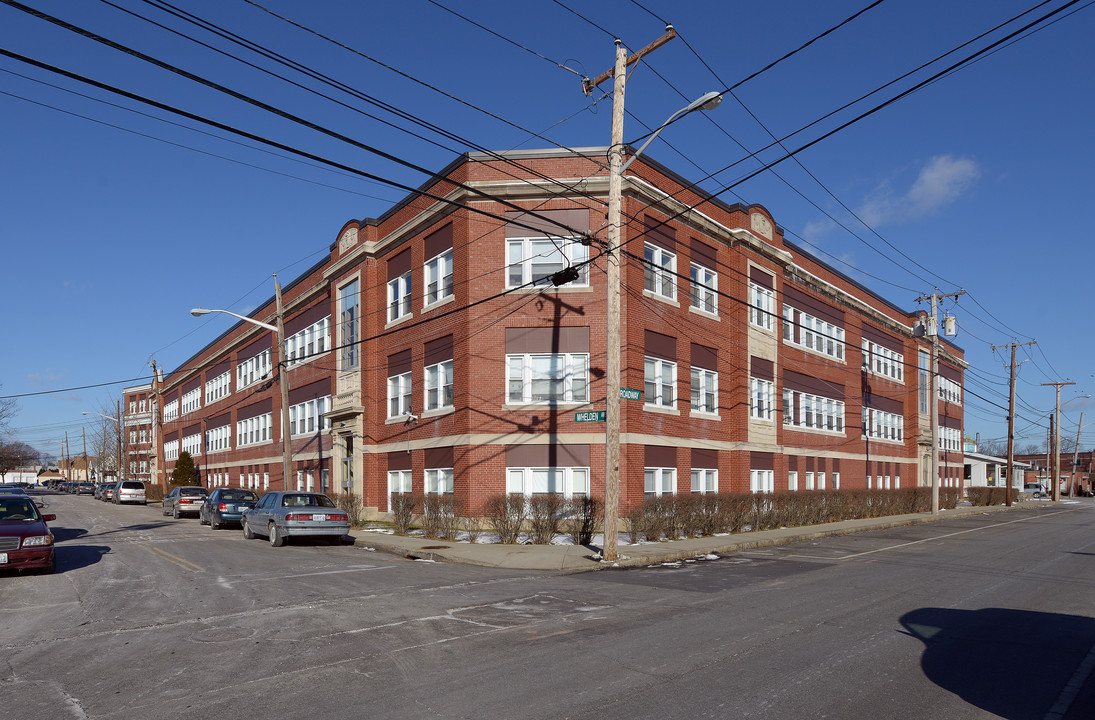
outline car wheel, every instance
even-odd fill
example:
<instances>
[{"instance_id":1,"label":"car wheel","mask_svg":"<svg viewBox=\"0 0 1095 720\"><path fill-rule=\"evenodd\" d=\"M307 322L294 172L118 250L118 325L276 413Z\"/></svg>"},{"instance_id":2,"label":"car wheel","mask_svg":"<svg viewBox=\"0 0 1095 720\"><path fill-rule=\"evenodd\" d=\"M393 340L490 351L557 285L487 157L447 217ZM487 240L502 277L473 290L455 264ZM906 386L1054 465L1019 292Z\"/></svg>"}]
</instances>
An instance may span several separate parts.
<instances>
[{"instance_id":1,"label":"car wheel","mask_svg":"<svg viewBox=\"0 0 1095 720\"><path fill-rule=\"evenodd\" d=\"M211 529L215 531L221 529L221 524L217 521L216 514L210 516L208 525L210 525Z\"/></svg>"},{"instance_id":2,"label":"car wheel","mask_svg":"<svg viewBox=\"0 0 1095 720\"><path fill-rule=\"evenodd\" d=\"M279 533L276 523L270 522L268 529L269 540L272 547L280 547L284 545L285 537Z\"/></svg>"},{"instance_id":3,"label":"car wheel","mask_svg":"<svg viewBox=\"0 0 1095 720\"><path fill-rule=\"evenodd\" d=\"M180 514L178 506L176 506L178 505L174 506L172 511L172 515L174 519L178 519L180 518Z\"/></svg>"},{"instance_id":4,"label":"car wheel","mask_svg":"<svg viewBox=\"0 0 1095 720\"><path fill-rule=\"evenodd\" d=\"M168 511L166 504L164 504L162 508L162 516L166 516L169 514Z\"/></svg>"},{"instance_id":5,"label":"car wheel","mask_svg":"<svg viewBox=\"0 0 1095 720\"><path fill-rule=\"evenodd\" d=\"M199 523L200 525L204 525L209 524L203 512L199 511Z\"/></svg>"},{"instance_id":6,"label":"car wheel","mask_svg":"<svg viewBox=\"0 0 1095 720\"><path fill-rule=\"evenodd\" d=\"M244 537L249 540L255 538L255 534L250 527L245 518L242 522L242 528Z\"/></svg>"}]
</instances>

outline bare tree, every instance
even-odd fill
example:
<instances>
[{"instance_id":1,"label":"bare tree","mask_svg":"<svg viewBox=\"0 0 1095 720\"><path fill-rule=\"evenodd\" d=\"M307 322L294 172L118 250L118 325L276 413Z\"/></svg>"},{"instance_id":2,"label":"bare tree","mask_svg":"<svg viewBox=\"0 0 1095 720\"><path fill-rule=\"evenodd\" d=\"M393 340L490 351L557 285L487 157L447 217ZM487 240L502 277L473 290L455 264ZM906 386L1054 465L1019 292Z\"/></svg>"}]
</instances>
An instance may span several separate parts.
<instances>
[{"instance_id":1,"label":"bare tree","mask_svg":"<svg viewBox=\"0 0 1095 720\"><path fill-rule=\"evenodd\" d=\"M0 399L0 434L6 433L9 429L10 422L18 411L17 401L13 398ZM2 384L0 384L0 389L2 389Z\"/></svg>"},{"instance_id":2,"label":"bare tree","mask_svg":"<svg viewBox=\"0 0 1095 720\"><path fill-rule=\"evenodd\" d=\"M978 442L978 452L987 455L999 457L1003 457L1007 451L1007 447L1006 442L998 439L980 439Z\"/></svg>"},{"instance_id":3,"label":"bare tree","mask_svg":"<svg viewBox=\"0 0 1095 720\"><path fill-rule=\"evenodd\" d=\"M0 482L4 482L7 473L19 467L40 463L40 454L35 448L24 442L16 440L0 439Z\"/></svg>"},{"instance_id":4,"label":"bare tree","mask_svg":"<svg viewBox=\"0 0 1095 720\"><path fill-rule=\"evenodd\" d=\"M119 471L124 458L126 439L117 421L118 404L108 401L104 401L99 404L96 415L89 415L93 422L88 430L90 450L96 459L97 474L101 480L106 473L113 473L117 479L121 477ZM118 456L121 447L122 457Z\"/></svg>"}]
</instances>

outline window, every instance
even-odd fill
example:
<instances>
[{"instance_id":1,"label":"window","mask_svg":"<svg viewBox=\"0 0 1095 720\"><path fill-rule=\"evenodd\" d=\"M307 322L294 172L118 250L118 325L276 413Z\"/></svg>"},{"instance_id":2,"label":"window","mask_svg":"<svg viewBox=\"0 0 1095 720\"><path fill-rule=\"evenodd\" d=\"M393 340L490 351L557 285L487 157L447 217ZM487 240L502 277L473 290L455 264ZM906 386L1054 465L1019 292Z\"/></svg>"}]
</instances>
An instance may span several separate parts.
<instances>
[{"instance_id":1,"label":"window","mask_svg":"<svg viewBox=\"0 0 1095 720\"><path fill-rule=\"evenodd\" d=\"M237 367L237 389L241 389L269 376L272 370L271 351L268 349L240 363Z\"/></svg>"},{"instance_id":2,"label":"window","mask_svg":"<svg viewBox=\"0 0 1095 720\"><path fill-rule=\"evenodd\" d=\"M267 413L259 416L237 421L237 447L272 441L272 413Z\"/></svg>"},{"instance_id":3,"label":"window","mask_svg":"<svg viewBox=\"0 0 1095 720\"><path fill-rule=\"evenodd\" d=\"M750 471L750 491L756 493L770 493L774 492L774 470L757 470L755 469ZM808 478L811 475L807 473Z\"/></svg>"},{"instance_id":4,"label":"window","mask_svg":"<svg viewBox=\"0 0 1095 720\"><path fill-rule=\"evenodd\" d=\"M962 434L960 430L956 428L940 427L939 444L939 449L947 451L959 451L962 447Z\"/></svg>"},{"instance_id":5,"label":"window","mask_svg":"<svg viewBox=\"0 0 1095 720\"><path fill-rule=\"evenodd\" d=\"M424 486L426 494L449 494L453 493L453 478L454 476L452 468L444 468L440 469L428 469L425 471Z\"/></svg>"},{"instance_id":6,"label":"window","mask_svg":"<svg viewBox=\"0 0 1095 720\"><path fill-rule=\"evenodd\" d=\"M712 314L717 314L718 309L717 300L717 272L696 263L691 263L691 292L690 305L694 308Z\"/></svg>"},{"instance_id":7,"label":"window","mask_svg":"<svg viewBox=\"0 0 1095 720\"><path fill-rule=\"evenodd\" d=\"M581 403L588 402L589 362L589 353L561 353L557 354L507 354L507 403L547 403L568 402Z\"/></svg>"},{"instance_id":8,"label":"window","mask_svg":"<svg viewBox=\"0 0 1095 720\"><path fill-rule=\"evenodd\" d=\"M395 418L411 414L412 389L411 384L411 372L388 377L388 394L389 418Z\"/></svg>"},{"instance_id":9,"label":"window","mask_svg":"<svg viewBox=\"0 0 1095 720\"><path fill-rule=\"evenodd\" d=\"M816 476L817 482L817 489L822 490L826 489L826 472L819 471Z\"/></svg>"},{"instance_id":10,"label":"window","mask_svg":"<svg viewBox=\"0 0 1095 720\"><path fill-rule=\"evenodd\" d=\"M550 284L552 275L571 265L578 265L579 277L568 285L588 285L588 269L585 263L588 256L588 247L573 239L541 237L507 238L507 258L508 262L507 287L517 287L531 283L536 284Z\"/></svg>"},{"instance_id":11,"label":"window","mask_svg":"<svg viewBox=\"0 0 1095 720\"><path fill-rule=\"evenodd\" d=\"M750 377L750 414L752 418L769 421L773 420L775 400L775 384L771 381Z\"/></svg>"},{"instance_id":12,"label":"window","mask_svg":"<svg viewBox=\"0 0 1095 720\"><path fill-rule=\"evenodd\" d=\"M136 401L132 399L129 403L129 413L131 414L135 414L136 412Z\"/></svg>"},{"instance_id":13,"label":"window","mask_svg":"<svg viewBox=\"0 0 1095 720\"><path fill-rule=\"evenodd\" d=\"M940 376L937 379L938 395L939 399L952 404L962 405L962 388L960 384L946 377Z\"/></svg>"},{"instance_id":14,"label":"window","mask_svg":"<svg viewBox=\"0 0 1095 720\"><path fill-rule=\"evenodd\" d=\"M320 492L327 493L330 489L330 473L329 469L322 469L321 471Z\"/></svg>"},{"instance_id":15,"label":"window","mask_svg":"<svg viewBox=\"0 0 1095 720\"><path fill-rule=\"evenodd\" d=\"M182 399L181 411L183 415L193 412L201 407L201 387L195 387L195 388L183 394Z\"/></svg>"},{"instance_id":16,"label":"window","mask_svg":"<svg viewBox=\"0 0 1095 720\"><path fill-rule=\"evenodd\" d=\"M206 405L210 404L220 399L229 395L231 391L231 386L230 371L226 371L206 381L205 386Z\"/></svg>"},{"instance_id":17,"label":"window","mask_svg":"<svg viewBox=\"0 0 1095 720\"><path fill-rule=\"evenodd\" d=\"M144 474L148 474L148 460L140 460L140 473Z\"/></svg>"},{"instance_id":18,"label":"window","mask_svg":"<svg viewBox=\"0 0 1095 720\"><path fill-rule=\"evenodd\" d=\"M798 471L788 471L788 490L793 491L798 491Z\"/></svg>"},{"instance_id":19,"label":"window","mask_svg":"<svg viewBox=\"0 0 1095 720\"><path fill-rule=\"evenodd\" d=\"M165 404L163 422L169 422L178 418L179 410L179 401L176 399Z\"/></svg>"},{"instance_id":20,"label":"window","mask_svg":"<svg viewBox=\"0 0 1095 720\"><path fill-rule=\"evenodd\" d=\"M648 467L644 469L644 492L646 497L650 497L676 494L676 468L670 468Z\"/></svg>"},{"instance_id":21,"label":"window","mask_svg":"<svg viewBox=\"0 0 1095 720\"><path fill-rule=\"evenodd\" d=\"M805 393L784 389L783 398L784 425L828 432L843 433L845 424L845 402Z\"/></svg>"},{"instance_id":22,"label":"window","mask_svg":"<svg viewBox=\"0 0 1095 720\"><path fill-rule=\"evenodd\" d=\"M139 431L139 442L144 443L148 441L147 430L143 429Z\"/></svg>"},{"instance_id":23,"label":"window","mask_svg":"<svg viewBox=\"0 0 1095 720\"><path fill-rule=\"evenodd\" d=\"M717 469L699 469L693 468L691 471L691 492L700 494L715 493L718 491L718 473Z\"/></svg>"},{"instance_id":24,"label":"window","mask_svg":"<svg viewBox=\"0 0 1095 720\"><path fill-rule=\"evenodd\" d=\"M290 406L290 435L297 435L330 429L330 421L323 416L331 409L331 402L330 395Z\"/></svg>"},{"instance_id":25,"label":"window","mask_svg":"<svg viewBox=\"0 0 1095 720\"><path fill-rule=\"evenodd\" d=\"M330 330L331 323L330 318L326 317L293 334L286 339L286 351L288 362L295 365L311 359L329 350L331 346Z\"/></svg>"},{"instance_id":26,"label":"window","mask_svg":"<svg viewBox=\"0 0 1095 720\"><path fill-rule=\"evenodd\" d=\"M750 280L749 285L749 307L750 322L754 325L771 331L774 327L775 309L775 295L772 289L763 286Z\"/></svg>"},{"instance_id":27,"label":"window","mask_svg":"<svg viewBox=\"0 0 1095 720\"><path fill-rule=\"evenodd\" d=\"M130 444L135 444L137 441L137 431L135 430L131 430L130 433L129 440Z\"/></svg>"},{"instance_id":28,"label":"window","mask_svg":"<svg viewBox=\"0 0 1095 720\"><path fill-rule=\"evenodd\" d=\"M142 413L146 412L147 408L147 400L143 399L139 401L139 409L141 413Z\"/></svg>"},{"instance_id":29,"label":"window","mask_svg":"<svg viewBox=\"0 0 1095 720\"><path fill-rule=\"evenodd\" d=\"M644 382L645 404L669 408L676 408L676 396L675 392L676 380L676 362L648 356L645 359Z\"/></svg>"},{"instance_id":30,"label":"window","mask_svg":"<svg viewBox=\"0 0 1095 720\"><path fill-rule=\"evenodd\" d=\"M453 407L453 360L447 361L427 366L425 370L425 410L429 411Z\"/></svg>"},{"instance_id":31,"label":"window","mask_svg":"<svg viewBox=\"0 0 1095 720\"><path fill-rule=\"evenodd\" d=\"M882 411L871 408L863 408L864 426L866 430L865 434L872 439L894 441L903 441L904 419L902 415Z\"/></svg>"},{"instance_id":32,"label":"window","mask_svg":"<svg viewBox=\"0 0 1095 720\"><path fill-rule=\"evenodd\" d=\"M208 452L213 452L229 450L231 437L229 424L206 430L206 446Z\"/></svg>"},{"instance_id":33,"label":"window","mask_svg":"<svg viewBox=\"0 0 1095 720\"><path fill-rule=\"evenodd\" d=\"M833 487L836 491L840 489L840 472L833 472Z\"/></svg>"},{"instance_id":34,"label":"window","mask_svg":"<svg viewBox=\"0 0 1095 720\"><path fill-rule=\"evenodd\" d=\"M691 403L692 411L713 414L718 413L718 374L713 371L693 366L691 370Z\"/></svg>"},{"instance_id":35,"label":"window","mask_svg":"<svg viewBox=\"0 0 1095 720\"><path fill-rule=\"evenodd\" d=\"M783 335L784 341L814 352L841 360L845 359L845 331L842 327L790 307L785 303L783 307ZM794 326L796 314L798 329L797 335Z\"/></svg>"},{"instance_id":36,"label":"window","mask_svg":"<svg viewBox=\"0 0 1095 720\"><path fill-rule=\"evenodd\" d=\"M923 414L928 413L930 409L928 399L930 392L929 354L923 351L919 351L918 357L919 397L919 412Z\"/></svg>"},{"instance_id":37,"label":"window","mask_svg":"<svg viewBox=\"0 0 1095 720\"><path fill-rule=\"evenodd\" d=\"M388 322L393 322L411 314L411 274L409 271L388 282Z\"/></svg>"},{"instance_id":38,"label":"window","mask_svg":"<svg viewBox=\"0 0 1095 720\"><path fill-rule=\"evenodd\" d=\"M644 289L656 295L672 300L676 298L675 276L676 268L676 255L669 251L657 245L646 243L644 249Z\"/></svg>"},{"instance_id":39,"label":"window","mask_svg":"<svg viewBox=\"0 0 1095 720\"><path fill-rule=\"evenodd\" d=\"M181 445L182 450L189 453L192 456L201 455L201 434L194 434L183 437Z\"/></svg>"},{"instance_id":40,"label":"window","mask_svg":"<svg viewBox=\"0 0 1095 720\"><path fill-rule=\"evenodd\" d=\"M340 369L345 370L356 368L361 360L358 345L358 318L359 298L358 281L354 280L340 288L339 302L340 306L341 351L340 364Z\"/></svg>"},{"instance_id":41,"label":"window","mask_svg":"<svg viewBox=\"0 0 1095 720\"><path fill-rule=\"evenodd\" d=\"M585 496L589 495L589 467L507 467L507 493L514 493L526 495L557 493L566 497Z\"/></svg>"},{"instance_id":42,"label":"window","mask_svg":"<svg viewBox=\"0 0 1095 720\"><path fill-rule=\"evenodd\" d=\"M170 461L177 460L179 455L179 444L178 440L172 440L164 442L164 452L165 460Z\"/></svg>"},{"instance_id":43,"label":"window","mask_svg":"<svg viewBox=\"0 0 1095 720\"><path fill-rule=\"evenodd\" d=\"M902 353L863 338L862 347L865 363L873 374L903 382L904 368L904 357Z\"/></svg>"},{"instance_id":44,"label":"window","mask_svg":"<svg viewBox=\"0 0 1095 720\"><path fill-rule=\"evenodd\" d=\"M813 472L805 472L805 490L815 490L815 476Z\"/></svg>"},{"instance_id":45,"label":"window","mask_svg":"<svg viewBox=\"0 0 1095 720\"><path fill-rule=\"evenodd\" d=\"M448 249L425 263L424 270L425 295L423 304L427 306L453 295L453 250Z\"/></svg>"}]
</instances>

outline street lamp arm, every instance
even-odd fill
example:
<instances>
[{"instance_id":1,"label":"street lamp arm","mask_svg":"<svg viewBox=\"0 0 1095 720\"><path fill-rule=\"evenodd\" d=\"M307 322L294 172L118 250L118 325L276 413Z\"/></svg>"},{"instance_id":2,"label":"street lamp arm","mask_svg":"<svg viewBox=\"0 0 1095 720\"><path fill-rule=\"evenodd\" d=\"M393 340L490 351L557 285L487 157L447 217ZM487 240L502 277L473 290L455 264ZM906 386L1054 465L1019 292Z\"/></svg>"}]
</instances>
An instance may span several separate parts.
<instances>
[{"instance_id":1,"label":"street lamp arm","mask_svg":"<svg viewBox=\"0 0 1095 720\"><path fill-rule=\"evenodd\" d=\"M227 314L249 323L253 324L277 333L278 329L276 326L261 322L249 317L244 316L227 310L219 309L194 308L189 312L194 316L200 316L215 312Z\"/></svg>"},{"instance_id":2,"label":"street lamp arm","mask_svg":"<svg viewBox=\"0 0 1095 720\"><path fill-rule=\"evenodd\" d=\"M104 418L115 422L119 422L118 418L117 418L100 413L92 411L83 411L81 415L97 415Z\"/></svg>"},{"instance_id":3,"label":"street lamp arm","mask_svg":"<svg viewBox=\"0 0 1095 720\"><path fill-rule=\"evenodd\" d=\"M718 106L722 101L722 93L715 91L707 93L676 112L651 134L639 149L622 166L619 172L623 173L643 152L656 137L667 127L680 117L698 109L709 110Z\"/></svg>"}]
</instances>

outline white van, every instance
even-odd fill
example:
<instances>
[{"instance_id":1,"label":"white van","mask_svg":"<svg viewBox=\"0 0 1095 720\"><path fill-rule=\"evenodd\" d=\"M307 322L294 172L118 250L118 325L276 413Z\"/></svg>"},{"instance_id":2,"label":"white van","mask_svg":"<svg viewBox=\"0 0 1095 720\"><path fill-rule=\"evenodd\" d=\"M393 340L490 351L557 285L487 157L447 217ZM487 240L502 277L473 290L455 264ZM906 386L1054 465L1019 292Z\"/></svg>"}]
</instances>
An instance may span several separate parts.
<instances>
[{"instance_id":1,"label":"white van","mask_svg":"<svg viewBox=\"0 0 1095 720\"><path fill-rule=\"evenodd\" d=\"M139 481L128 480L119 482L115 487L112 499L114 504L131 503L135 503L146 504L146 492L144 484Z\"/></svg>"}]
</instances>

